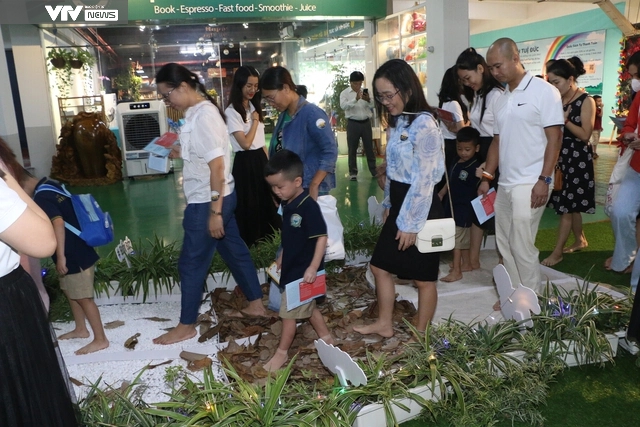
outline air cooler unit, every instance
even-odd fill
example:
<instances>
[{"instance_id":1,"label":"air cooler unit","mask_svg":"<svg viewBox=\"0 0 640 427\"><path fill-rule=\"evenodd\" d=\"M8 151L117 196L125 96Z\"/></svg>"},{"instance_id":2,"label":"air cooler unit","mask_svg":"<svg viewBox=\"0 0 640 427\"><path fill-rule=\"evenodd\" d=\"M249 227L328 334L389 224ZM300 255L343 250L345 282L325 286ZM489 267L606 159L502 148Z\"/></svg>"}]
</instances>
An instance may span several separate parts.
<instances>
[{"instance_id":1,"label":"air cooler unit","mask_svg":"<svg viewBox=\"0 0 640 427\"><path fill-rule=\"evenodd\" d=\"M166 107L163 101L156 100L140 102L124 102L117 105L117 117L124 162L124 176L130 178L138 176L161 174L169 170L168 164L169 160L165 158L166 166L163 171L149 168L148 161L150 153L143 149L151 140L167 132L168 122L166 116Z\"/></svg>"}]
</instances>

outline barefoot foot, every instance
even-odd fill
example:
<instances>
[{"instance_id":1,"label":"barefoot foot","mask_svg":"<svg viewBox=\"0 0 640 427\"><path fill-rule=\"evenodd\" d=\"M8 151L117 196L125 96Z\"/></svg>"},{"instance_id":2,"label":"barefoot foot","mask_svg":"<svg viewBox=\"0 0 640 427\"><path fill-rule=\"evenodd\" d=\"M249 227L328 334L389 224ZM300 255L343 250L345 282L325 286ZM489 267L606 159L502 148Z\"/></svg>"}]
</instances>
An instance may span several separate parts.
<instances>
[{"instance_id":1,"label":"barefoot foot","mask_svg":"<svg viewBox=\"0 0 640 427\"><path fill-rule=\"evenodd\" d=\"M278 348L275 354L263 367L266 371L271 372L275 372L281 368L285 364L288 359L288 350L282 350Z\"/></svg>"},{"instance_id":2,"label":"barefoot foot","mask_svg":"<svg viewBox=\"0 0 640 427\"><path fill-rule=\"evenodd\" d=\"M606 259L604 263L604 268L607 270L611 270L612 257L610 257Z\"/></svg>"},{"instance_id":3,"label":"barefoot foot","mask_svg":"<svg viewBox=\"0 0 640 427\"><path fill-rule=\"evenodd\" d=\"M175 327L168 332L152 340L156 344L166 345L175 343L193 338L196 334L196 328L192 325L187 325L180 323Z\"/></svg>"},{"instance_id":4,"label":"barefoot foot","mask_svg":"<svg viewBox=\"0 0 640 427\"><path fill-rule=\"evenodd\" d=\"M445 282L454 282L462 279L463 277L464 276L460 273L451 272L446 276L441 278L438 280Z\"/></svg>"},{"instance_id":5,"label":"barefoot foot","mask_svg":"<svg viewBox=\"0 0 640 427\"><path fill-rule=\"evenodd\" d=\"M575 243L572 245L563 249L563 253L571 253L578 252L588 247L588 243L587 242L584 242L580 243Z\"/></svg>"},{"instance_id":6,"label":"barefoot foot","mask_svg":"<svg viewBox=\"0 0 640 427\"><path fill-rule=\"evenodd\" d=\"M330 335L326 335L322 337L319 338L322 340L327 344L331 345L335 345L335 342L332 336Z\"/></svg>"},{"instance_id":7,"label":"barefoot foot","mask_svg":"<svg viewBox=\"0 0 640 427\"><path fill-rule=\"evenodd\" d=\"M562 261L564 257L560 256L554 256L553 254L541 261L542 265L550 267L555 265Z\"/></svg>"},{"instance_id":8,"label":"barefoot foot","mask_svg":"<svg viewBox=\"0 0 640 427\"><path fill-rule=\"evenodd\" d=\"M257 317L267 317L267 312L262 302L262 299L258 299L250 302L246 308L241 311L246 315Z\"/></svg>"},{"instance_id":9,"label":"barefoot foot","mask_svg":"<svg viewBox=\"0 0 640 427\"><path fill-rule=\"evenodd\" d=\"M82 355L92 353L109 347L109 342L106 338L102 340L95 340L83 347L74 352L77 355Z\"/></svg>"},{"instance_id":10,"label":"barefoot foot","mask_svg":"<svg viewBox=\"0 0 640 427\"><path fill-rule=\"evenodd\" d=\"M58 337L58 340L62 340L80 338L88 338L90 335L88 330L79 330L75 329L67 333L63 334Z\"/></svg>"},{"instance_id":11,"label":"barefoot foot","mask_svg":"<svg viewBox=\"0 0 640 427\"><path fill-rule=\"evenodd\" d=\"M389 338L394 335L393 327L390 325L383 324L378 321L370 325L356 326L352 329L362 335L377 334L383 337Z\"/></svg>"}]
</instances>

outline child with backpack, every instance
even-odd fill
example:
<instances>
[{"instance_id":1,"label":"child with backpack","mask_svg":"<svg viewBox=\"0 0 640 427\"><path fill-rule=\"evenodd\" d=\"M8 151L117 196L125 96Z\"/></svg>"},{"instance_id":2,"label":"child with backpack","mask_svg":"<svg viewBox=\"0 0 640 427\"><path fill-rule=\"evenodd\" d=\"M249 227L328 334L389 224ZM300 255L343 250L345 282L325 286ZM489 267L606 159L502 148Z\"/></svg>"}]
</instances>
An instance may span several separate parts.
<instances>
[{"instance_id":1,"label":"child with backpack","mask_svg":"<svg viewBox=\"0 0 640 427\"><path fill-rule=\"evenodd\" d=\"M55 180L43 178L35 185L34 200L51 220L57 240L57 246L52 258L60 278L60 287L69 301L75 324L75 329L58 337L58 339L89 338L90 334L86 326L85 319L87 319L94 335L93 341L76 351L78 355L87 354L107 348L109 344L105 334L99 310L94 300L94 281L95 265L99 258L94 248L90 246L78 235L73 232L71 228L81 229L71 198L67 196L68 192Z\"/></svg>"}]
</instances>

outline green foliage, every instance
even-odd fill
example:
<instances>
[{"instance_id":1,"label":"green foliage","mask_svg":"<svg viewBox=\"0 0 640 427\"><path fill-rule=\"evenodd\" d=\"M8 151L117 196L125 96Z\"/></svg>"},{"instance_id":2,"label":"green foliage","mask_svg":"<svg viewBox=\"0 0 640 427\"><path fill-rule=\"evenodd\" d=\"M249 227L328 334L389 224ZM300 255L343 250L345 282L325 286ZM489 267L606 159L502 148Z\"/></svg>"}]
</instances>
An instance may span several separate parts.
<instances>
[{"instance_id":1,"label":"green foliage","mask_svg":"<svg viewBox=\"0 0 640 427\"><path fill-rule=\"evenodd\" d=\"M340 96L341 92L350 86L349 80L349 76L347 73L345 65L341 64L339 65L331 65L330 73L334 76L330 86L332 92L329 101L329 105L333 113L336 114L337 119L337 123L335 127L336 130L342 130L346 129L346 118L344 110L340 106Z\"/></svg>"},{"instance_id":2,"label":"green foliage","mask_svg":"<svg viewBox=\"0 0 640 427\"><path fill-rule=\"evenodd\" d=\"M136 75L135 70L132 65L128 70L118 75L112 79L112 85L116 87L118 90L122 90L128 92L128 93L134 101L139 101L141 95L142 79Z\"/></svg>"},{"instance_id":3,"label":"green foliage","mask_svg":"<svg viewBox=\"0 0 640 427\"><path fill-rule=\"evenodd\" d=\"M367 221L359 221L355 218L347 217L342 220L344 229L343 235L344 239L345 250L347 257L354 257L359 254L365 256L370 257L372 254L380 234L382 226L377 224L373 224Z\"/></svg>"},{"instance_id":4,"label":"green foliage","mask_svg":"<svg viewBox=\"0 0 640 427\"><path fill-rule=\"evenodd\" d=\"M56 84L61 94L67 97L70 95L70 90L73 85L73 74L72 65L73 61L80 61L84 74L84 78L89 78L91 69L96 61L94 56L87 50L80 48L69 49L59 48L50 48L47 54L47 58L49 61L49 70L55 74L56 78Z\"/></svg>"}]
</instances>

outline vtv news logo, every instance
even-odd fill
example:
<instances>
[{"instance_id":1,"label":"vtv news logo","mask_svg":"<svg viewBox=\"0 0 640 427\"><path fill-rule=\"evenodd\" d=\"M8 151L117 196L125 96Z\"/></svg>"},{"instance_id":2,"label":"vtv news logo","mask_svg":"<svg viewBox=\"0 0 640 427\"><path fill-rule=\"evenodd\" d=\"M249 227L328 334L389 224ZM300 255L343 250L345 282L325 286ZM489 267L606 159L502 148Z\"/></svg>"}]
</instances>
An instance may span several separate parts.
<instances>
[{"instance_id":1,"label":"vtv news logo","mask_svg":"<svg viewBox=\"0 0 640 427\"><path fill-rule=\"evenodd\" d=\"M118 21L118 10L106 9L100 8L100 6L85 6L79 5L75 6L65 5L57 5L54 7L50 5L45 5L45 8L51 20L55 22L59 18L60 22L68 22L70 19L75 22L84 8L84 21L98 22L113 21Z\"/></svg>"}]
</instances>

